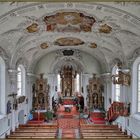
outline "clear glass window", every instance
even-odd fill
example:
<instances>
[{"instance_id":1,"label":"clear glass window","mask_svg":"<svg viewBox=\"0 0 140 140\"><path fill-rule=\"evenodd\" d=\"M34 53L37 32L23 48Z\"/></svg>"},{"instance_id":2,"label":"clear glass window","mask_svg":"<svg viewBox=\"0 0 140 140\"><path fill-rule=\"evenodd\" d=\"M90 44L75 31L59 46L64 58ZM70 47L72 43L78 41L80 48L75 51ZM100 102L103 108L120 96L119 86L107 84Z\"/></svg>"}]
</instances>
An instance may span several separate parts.
<instances>
[{"instance_id":1,"label":"clear glass window","mask_svg":"<svg viewBox=\"0 0 140 140\"><path fill-rule=\"evenodd\" d=\"M19 67L18 65L17 72L18 70L17 75L17 95L20 96L22 92L22 73L20 65Z\"/></svg>"},{"instance_id":2,"label":"clear glass window","mask_svg":"<svg viewBox=\"0 0 140 140\"><path fill-rule=\"evenodd\" d=\"M76 76L76 92L79 92L79 90L80 84L79 86L80 82L79 84L80 77L78 73Z\"/></svg>"},{"instance_id":3,"label":"clear glass window","mask_svg":"<svg viewBox=\"0 0 140 140\"><path fill-rule=\"evenodd\" d=\"M120 100L120 86L121 85L117 84L115 86L115 100L119 102ZM116 72L117 75L119 70L119 69L117 67Z\"/></svg>"},{"instance_id":4,"label":"clear glass window","mask_svg":"<svg viewBox=\"0 0 140 140\"><path fill-rule=\"evenodd\" d=\"M61 78L59 73L57 76L57 89L58 87L57 91L60 92L61 90Z\"/></svg>"},{"instance_id":5,"label":"clear glass window","mask_svg":"<svg viewBox=\"0 0 140 140\"><path fill-rule=\"evenodd\" d=\"M140 112L140 63L138 66L138 85L137 98L137 111Z\"/></svg>"}]
</instances>

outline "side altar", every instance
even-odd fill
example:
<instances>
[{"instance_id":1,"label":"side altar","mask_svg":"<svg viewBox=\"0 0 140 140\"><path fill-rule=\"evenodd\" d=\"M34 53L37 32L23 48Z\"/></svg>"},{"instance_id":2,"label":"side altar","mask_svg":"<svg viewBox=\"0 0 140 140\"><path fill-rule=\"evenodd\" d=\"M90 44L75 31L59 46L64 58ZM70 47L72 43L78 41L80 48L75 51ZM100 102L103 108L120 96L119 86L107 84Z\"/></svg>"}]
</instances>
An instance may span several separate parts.
<instances>
[{"instance_id":1,"label":"side altar","mask_svg":"<svg viewBox=\"0 0 140 140\"><path fill-rule=\"evenodd\" d=\"M36 110L47 110L49 106L49 86L47 82L47 81L48 80L43 78L43 74L40 74L40 78L37 79L35 83L34 85L33 83L32 91L33 89L32 93L33 91L33 104L32 102L33 106L33 109Z\"/></svg>"},{"instance_id":2,"label":"side altar","mask_svg":"<svg viewBox=\"0 0 140 140\"><path fill-rule=\"evenodd\" d=\"M94 109L97 110L95 109L103 110L104 108L104 98L102 94L103 90L102 80L100 78L96 77L96 74L93 74L93 77L89 79L89 84L87 85L88 97L88 104L90 109Z\"/></svg>"}]
</instances>

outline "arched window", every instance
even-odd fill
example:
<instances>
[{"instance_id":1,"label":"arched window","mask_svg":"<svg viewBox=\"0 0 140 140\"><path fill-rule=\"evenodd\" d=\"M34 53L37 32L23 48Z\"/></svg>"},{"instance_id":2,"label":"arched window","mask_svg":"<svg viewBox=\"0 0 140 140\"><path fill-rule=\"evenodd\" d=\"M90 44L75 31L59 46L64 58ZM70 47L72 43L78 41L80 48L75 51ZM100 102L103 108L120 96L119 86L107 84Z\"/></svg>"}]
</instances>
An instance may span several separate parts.
<instances>
[{"instance_id":1,"label":"arched window","mask_svg":"<svg viewBox=\"0 0 140 140\"><path fill-rule=\"evenodd\" d=\"M111 101L120 101L120 85L118 84L112 84L112 98L113 100ZM119 70L117 65L116 64L113 68L112 73L112 75L117 75Z\"/></svg>"},{"instance_id":2,"label":"arched window","mask_svg":"<svg viewBox=\"0 0 140 140\"><path fill-rule=\"evenodd\" d=\"M80 77L78 73L76 76L76 92L79 92L79 83Z\"/></svg>"},{"instance_id":3,"label":"arched window","mask_svg":"<svg viewBox=\"0 0 140 140\"><path fill-rule=\"evenodd\" d=\"M121 85L117 84L115 86L115 101L120 101L120 86ZM118 67L116 70L116 74L118 74L118 69L119 71Z\"/></svg>"},{"instance_id":4,"label":"arched window","mask_svg":"<svg viewBox=\"0 0 140 140\"><path fill-rule=\"evenodd\" d=\"M25 95L25 68L21 65L20 64L17 68L17 95L20 96Z\"/></svg>"},{"instance_id":5,"label":"arched window","mask_svg":"<svg viewBox=\"0 0 140 140\"><path fill-rule=\"evenodd\" d=\"M140 63L138 66L138 83L137 96L137 112L139 112L140 114Z\"/></svg>"},{"instance_id":6,"label":"arched window","mask_svg":"<svg viewBox=\"0 0 140 140\"><path fill-rule=\"evenodd\" d=\"M132 114L136 113L140 113L140 57L139 57L134 61L132 71Z\"/></svg>"},{"instance_id":7,"label":"arched window","mask_svg":"<svg viewBox=\"0 0 140 140\"><path fill-rule=\"evenodd\" d=\"M57 77L57 89L58 87L57 91L60 92L61 92L61 81L60 74L58 74Z\"/></svg>"},{"instance_id":8,"label":"arched window","mask_svg":"<svg viewBox=\"0 0 140 140\"><path fill-rule=\"evenodd\" d=\"M22 88L22 81L21 83L22 76L21 71L21 67L20 66L16 69L18 70L17 77L17 95L20 96L22 91L21 86Z\"/></svg>"},{"instance_id":9,"label":"arched window","mask_svg":"<svg viewBox=\"0 0 140 140\"><path fill-rule=\"evenodd\" d=\"M5 63L3 59L2 58L1 56L0 59L0 113L5 114L6 112L5 105L6 107L5 100Z\"/></svg>"}]
</instances>

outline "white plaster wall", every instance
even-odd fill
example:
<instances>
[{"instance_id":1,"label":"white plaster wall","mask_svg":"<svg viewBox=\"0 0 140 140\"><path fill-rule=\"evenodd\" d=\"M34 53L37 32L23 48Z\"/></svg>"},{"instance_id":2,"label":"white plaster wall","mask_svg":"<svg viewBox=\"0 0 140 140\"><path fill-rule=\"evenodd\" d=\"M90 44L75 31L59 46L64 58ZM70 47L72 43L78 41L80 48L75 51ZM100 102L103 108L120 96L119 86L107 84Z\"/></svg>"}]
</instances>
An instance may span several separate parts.
<instances>
[{"instance_id":1,"label":"white plaster wall","mask_svg":"<svg viewBox=\"0 0 140 140\"><path fill-rule=\"evenodd\" d=\"M51 52L53 53L50 53L45 56L39 60L35 68L35 74L37 74L44 73L47 78L48 73L52 73L51 68L53 64L56 60L55 59L55 52ZM95 73L100 74L101 70L101 67L99 63L95 58L88 54L83 52L81 52L82 59L79 59L79 61L81 61L84 65L84 69L85 69L84 73L88 73L90 74Z\"/></svg>"},{"instance_id":2,"label":"white plaster wall","mask_svg":"<svg viewBox=\"0 0 140 140\"><path fill-rule=\"evenodd\" d=\"M24 117L23 115L24 119L24 123L26 123L28 119L28 112L27 108L28 104L27 105L24 101L23 103L18 105L18 110L14 111L16 110L12 110L12 113L11 113L7 115L5 115L1 118L0 119L0 138L5 138L5 136L10 134L10 131L15 131L15 127L16 129L19 125L19 123L18 116L20 111L23 110L24 110Z\"/></svg>"},{"instance_id":3,"label":"white plaster wall","mask_svg":"<svg viewBox=\"0 0 140 140\"><path fill-rule=\"evenodd\" d=\"M11 126L11 114L7 115L4 116L6 117L0 118L0 138L5 138L6 135L10 134ZM8 121L9 119L9 123L8 125Z\"/></svg>"},{"instance_id":4,"label":"white plaster wall","mask_svg":"<svg viewBox=\"0 0 140 140\"><path fill-rule=\"evenodd\" d=\"M44 74L46 75L43 75L47 77L48 72L49 73L52 73L50 69L51 69L51 66L55 59L55 53L49 53L49 54L44 56L44 57L40 59L36 65L35 70L35 74L45 73Z\"/></svg>"},{"instance_id":5,"label":"white plaster wall","mask_svg":"<svg viewBox=\"0 0 140 140\"><path fill-rule=\"evenodd\" d=\"M137 115L133 116L132 115L128 117L121 117L121 116L117 118L118 119L114 122L117 124L118 124L118 126L122 128L122 131L125 131L126 130L128 135L132 135L133 138L140 138L140 119L139 115L135 116Z\"/></svg>"},{"instance_id":6,"label":"white plaster wall","mask_svg":"<svg viewBox=\"0 0 140 140\"><path fill-rule=\"evenodd\" d=\"M82 56L82 60L79 61L82 61L84 63L85 71L86 69L85 73L92 74L93 73L100 74L101 72L101 68L100 63L95 59L97 58L95 58L90 55L86 53L82 52L81 54Z\"/></svg>"},{"instance_id":7,"label":"white plaster wall","mask_svg":"<svg viewBox=\"0 0 140 140\"><path fill-rule=\"evenodd\" d=\"M110 5L110 6L118 8L129 12L139 17L140 17L139 14L139 6L140 8L139 4L131 1L132 2L126 2L126 4L123 3L125 2L98 2L98 3L106 5ZM1 2L0 7L0 15L2 15L8 12L9 11L14 9L18 7L19 9L19 7L34 3L35 2L14 2L13 4L9 4L13 2ZM86 3L86 0L85 1Z\"/></svg>"},{"instance_id":8,"label":"white plaster wall","mask_svg":"<svg viewBox=\"0 0 140 140\"><path fill-rule=\"evenodd\" d=\"M2 115L1 114L0 121L0 138L5 138L6 135L10 134L10 130L12 129L12 114L11 113L7 115L6 116L7 106L7 101L11 99L8 97L9 90L8 86L9 88L9 80L8 73L6 70L6 75L5 79L6 77L5 81L6 85L5 98L5 107L3 108L5 113Z\"/></svg>"},{"instance_id":9,"label":"white plaster wall","mask_svg":"<svg viewBox=\"0 0 140 140\"><path fill-rule=\"evenodd\" d=\"M18 119L18 115L21 110L24 110L24 123L26 123L28 119L29 107L30 109L29 104L30 106L29 101L27 105L25 101L22 103L18 105L18 110L14 111L16 110L10 110L13 111L9 114L8 115L6 114L7 110L7 104L8 100L12 101L10 102L13 103L13 97L10 97L7 95L11 94L10 80L9 73L6 68L6 78L5 82L6 84L5 99L5 106L4 111L5 109L5 114L1 115L0 118L0 138L5 138L5 136L10 134L11 131L15 131L15 127L16 129L19 125ZM26 86L26 93L29 93L30 91L29 92ZM30 84L26 85L30 87ZM13 104L11 107L13 108ZM30 97L29 100L30 102ZM27 97L27 94L26 95Z\"/></svg>"},{"instance_id":10,"label":"white plaster wall","mask_svg":"<svg viewBox=\"0 0 140 140\"><path fill-rule=\"evenodd\" d=\"M12 129L12 115L11 113L7 115L6 113L7 111L7 104L8 100L12 100L10 99L12 98L8 97L8 94L10 94L10 85L8 72L6 67L5 69L5 82L4 80L5 86L5 96L2 97L3 100L4 98L5 105L2 106L3 113L4 114L0 115L0 138L5 138L6 135L10 134L10 130Z\"/></svg>"}]
</instances>

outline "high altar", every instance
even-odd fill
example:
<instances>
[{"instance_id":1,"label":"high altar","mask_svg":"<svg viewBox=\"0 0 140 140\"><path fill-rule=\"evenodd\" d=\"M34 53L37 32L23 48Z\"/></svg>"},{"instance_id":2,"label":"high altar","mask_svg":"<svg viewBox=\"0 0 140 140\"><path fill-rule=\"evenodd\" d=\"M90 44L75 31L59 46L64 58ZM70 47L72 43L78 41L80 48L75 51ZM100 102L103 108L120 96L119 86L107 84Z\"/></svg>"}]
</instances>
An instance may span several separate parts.
<instances>
[{"instance_id":1,"label":"high altar","mask_svg":"<svg viewBox=\"0 0 140 140\"><path fill-rule=\"evenodd\" d=\"M49 85L47 83L47 79L45 79L43 78L43 74L40 74L40 78L37 79L35 85L34 83L32 88L33 96L33 109L36 110L47 110L47 109L49 105Z\"/></svg>"},{"instance_id":2,"label":"high altar","mask_svg":"<svg viewBox=\"0 0 140 140\"><path fill-rule=\"evenodd\" d=\"M60 74L62 81L62 93L63 97L72 97L72 93L73 93L75 87L74 86L74 81L76 77L76 70L75 72L71 66L64 66L61 70Z\"/></svg>"}]
</instances>

